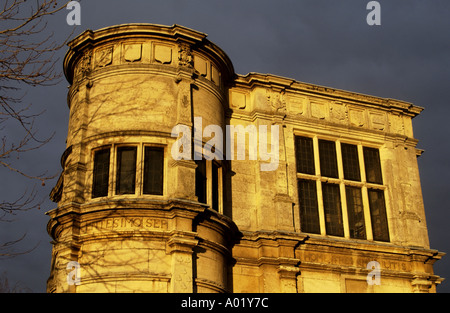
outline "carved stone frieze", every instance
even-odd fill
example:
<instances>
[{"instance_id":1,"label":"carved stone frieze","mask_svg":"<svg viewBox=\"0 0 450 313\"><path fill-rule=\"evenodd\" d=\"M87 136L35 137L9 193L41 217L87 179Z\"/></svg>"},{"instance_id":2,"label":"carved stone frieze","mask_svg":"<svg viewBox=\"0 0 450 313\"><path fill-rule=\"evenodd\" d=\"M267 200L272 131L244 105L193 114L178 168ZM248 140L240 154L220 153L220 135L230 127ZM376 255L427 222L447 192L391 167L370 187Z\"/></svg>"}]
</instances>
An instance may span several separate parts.
<instances>
[{"instance_id":1,"label":"carved stone frieze","mask_svg":"<svg viewBox=\"0 0 450 313\"><path fill-rule=\"evenodd\" d=\"M162 45L155 45L154 50L154 58L157 63L166 64L170 64L172 61L172 48L168 46Z\"/></svg>"},{"instance_id":2,"label":"carved stone frieze","mask_svg":"<svg viewBox=\"0 0 450 313\"><path fill-rule=\"evenodd\" d=\"M336 102L333 102L330 108L330 111L331 117L339 122L345 122L348 118L348 113L346 104L343 103L339 101L334 101Z\"/></svg>"},{"instance_id":3,"label":"carved stone frieze","mask_svg":"<svg viewBox=\"0 0 450 313\"><path fill-rule=\"evenodd\" d=\"M193 67L193 57L191 49L189 45L184 43L182 43L179 45L178 56L178 65L180 66Z\"/></svg>"},{"instance_id":4,"label":"carved stone frieze","mask_svg":"<svg viewBox=\"0 0 450 313\"><path fill-rule=\"evenodd\" d=\"M124 44L123 47L123 56L125 61L128 62L137 62L141 60L142 56L142 44Z\"/></svg>"},{"instance_id":5,"label":"carved stone frieze","mask_svg":"<svg viewBox=\"0 0 450 313\"><path fill-rule=\"evenodd\" d=\"M284 91L280 92L272 92L268 90L267 91L267 100L270 104L272 110L276 113L286 114L286 106L285 93Z\"/></svg>"},{"instance_id":6,"label":"carved stone frieze","mask_svg":"<svg viewBox=\"0 0 450 313\"><path fill-rule=\"evenodd\" d=\"M109 65L112 64L113 58L113 48L112 46L100 49L95 52L95 67L104 67Z\"/></svg>"}]
</instances>

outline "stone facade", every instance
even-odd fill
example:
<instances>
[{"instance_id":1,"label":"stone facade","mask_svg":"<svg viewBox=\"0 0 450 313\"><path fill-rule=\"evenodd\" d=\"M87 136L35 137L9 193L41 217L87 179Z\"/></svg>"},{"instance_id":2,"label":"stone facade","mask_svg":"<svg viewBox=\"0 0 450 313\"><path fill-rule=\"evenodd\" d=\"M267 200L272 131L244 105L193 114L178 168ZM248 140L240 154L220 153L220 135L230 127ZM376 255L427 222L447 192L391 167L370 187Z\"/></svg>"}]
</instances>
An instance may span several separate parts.
<instances>
[{"instance_id":1,"label":"stone facade","mask_svg":"<svg viewBox=\"0 0 450 313\"><path fill-rule=\"evenodd\" d=\"M417 160L421 152L413 135L412 120L423 109L406 102L364 95L305 83L277 76L251 73L244 76L236 74L227 55L202 33L176 25L170 27L150 24L126 24L83 33L72 41L64 62L65 75L70 84L68 99L70 114L66 149L61 160L63 171L50 197L58 206L49 212L48 232L53 239L51 274L48 283L48 292L427 292L432 292L443 279L433 274L433 263L445 255L429 247ZM176 159L172 154L180 140L172 131L178 124L189 130L194 147L211 145L212 134L208 126L214 124L224 130L229 126L270 130L267 134L268 150L277 148L276 169L261 171L261 166L270 162L259 154L252 159L250 150L261 151L252 145L250 132L246 138L244 159L238 157L240 143L231 154L226 144L209 147L220 159L199 161L196 157ZM301 137L311 144L312 173L299 171L301 145L296 142ZM378 154L382 180L373 182L365 160L367 147ZM327 175L321 168L326 161L321 142L331 143L337 176ZM358 179L347 179L348 161L343 151L349 147L355 151ZM306 199L299 186L302 182L314 188L314 213L305 209ZM75 260L80 266L80 284L69 284L67 264ZM372 261L377 261L380 281L375 284L365 280L375 269L367 266ZM163 156L159 167L152 168L149 159L153 148ZM132 181L122 178L131 173L124 150L132 151ZM314 231L307 231L306 220L312 216ZM145 186L152 178L158 192ZM96 160L99 151L105 151L103 163ZM219 142L230 142L225 130ZM159 173L163 180L155 180L152 170ZM328 190L338 190L330 201ZM349 191L357 191L357 198L350 198ZM354 222L354 211L360 215L358 223ZM122 182L132 192L123 192ZM200 117L202 125L195 123Z\"/></svg>"}]
</instances>

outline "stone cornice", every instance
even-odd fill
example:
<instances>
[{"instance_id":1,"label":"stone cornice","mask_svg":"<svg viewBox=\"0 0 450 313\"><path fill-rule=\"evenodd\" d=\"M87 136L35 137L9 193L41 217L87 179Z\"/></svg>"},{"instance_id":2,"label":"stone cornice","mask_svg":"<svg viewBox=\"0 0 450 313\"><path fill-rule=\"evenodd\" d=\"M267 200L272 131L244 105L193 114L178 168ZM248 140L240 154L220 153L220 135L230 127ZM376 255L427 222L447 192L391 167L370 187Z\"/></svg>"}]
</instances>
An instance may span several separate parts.
<instances>
[{"instance_id":1,"label":"stone cornice","mask_svg":"<svg viewBox=\"0 0 450 313\"><path fill-rule=\"evenodd\" d=\"M374 107L388 111L406 114L413 117L421 113L424 109L411 103L404 101L394 99L378 97L355 92L347 91L308 83L302 82L292 79L270 74L264 74L252 72L245 75L237 75L234 82L234 87L253 89L257 87L265 88L269 88L276 92L285 91L285 92L300 93L327 98L331 100L338 100L352 102L362 106L370 107Z\"/></svg>"},{"instance_id":2,"label":"stone cornice","mask_svg":"<svg viewBox=\"0 0 450 313\"><path fill-rule=\"evenodd\" d=\"M226 79L231 81L235 77L233 64L225 52L219 47L207 39L207 34L193 30L189 28L175 24L170 26L142 23L131 23L129 24L122 24L104 28L94 31L89 29L85 31L68 43L69 49L64 58L64 73L68 81L72 84L73 76L73 66L82 56L84 51L94 47L99 44L107 43L112 40L127 40L138 38L153 38L159 40L174 42L180 45L187 44L194 50L209 56L217 62L225 71L222 72Z\"/></svg>"}]
</instances>

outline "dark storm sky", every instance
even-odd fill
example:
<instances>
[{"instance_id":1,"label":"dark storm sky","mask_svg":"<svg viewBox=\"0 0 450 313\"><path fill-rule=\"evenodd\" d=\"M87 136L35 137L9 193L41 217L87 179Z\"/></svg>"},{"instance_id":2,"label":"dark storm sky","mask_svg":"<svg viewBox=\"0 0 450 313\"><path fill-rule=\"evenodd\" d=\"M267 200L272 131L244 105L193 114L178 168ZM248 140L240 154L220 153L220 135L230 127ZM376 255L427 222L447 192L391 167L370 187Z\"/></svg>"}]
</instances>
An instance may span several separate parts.
<instances>
[{"instance_id":1,"label":"dark storm sky","mask_svg":"<svg viewBox=\"0 0 450 313\"><path fill-rule=\"evenodd\" d=\"M81 26L76 27L75 36L87 29L93 30L117 24L130 23L153 23L167 25L179 24L207 34L209 39L223 49L231 59L238 74L245 74L249 72L270 73L310 83L372 95L408 101L425 108L424 112L413 120L414 134L425 153L418 159L431 247L444 252L450 251L450 237L447 230L450 213L447 199L450 189L446 181L450 176L449 145L450 125L450 0L381 0L381 26L369 26L366 22L368 0L239 0L183 0L137 1L99 0L85 1L81 3ZM46 199L41 209L18 214L13 222L0 224L0 242L15 239L26 233L25 239L14 248L19 251L37 246L32 252L4 261L0 261L0 273L5 272L11 282L19 282L37 292L44 292L49 273L51 253L50 238L46 232L47 217L43 213L55 207L53 203ZM58 84L50 87L29 89L25 100L46 111L38 120L41 137L45 137L55 132L54 140L42 148L17 161L22 167L36 173L46 170L53 174L60 171L60 157L65 148L69 112L66 104L67 82L63 80ZM0 199L12 200L27 187L32 188L32 184L0 168L1 182ZM63 40L74 28L66 24L66 16L69 11L65 10L51 18L47 32L54 32L56 38ZM450 278L450 256L436 263L434 268L437 275ZM48 195L56 180L44 186L37 184L38 196L48 199ZM450 293L450 283L444 282L437 291ZM58 71L62 71L64 49L57 54L60 59Z\"/></svg>"}]
</instances>

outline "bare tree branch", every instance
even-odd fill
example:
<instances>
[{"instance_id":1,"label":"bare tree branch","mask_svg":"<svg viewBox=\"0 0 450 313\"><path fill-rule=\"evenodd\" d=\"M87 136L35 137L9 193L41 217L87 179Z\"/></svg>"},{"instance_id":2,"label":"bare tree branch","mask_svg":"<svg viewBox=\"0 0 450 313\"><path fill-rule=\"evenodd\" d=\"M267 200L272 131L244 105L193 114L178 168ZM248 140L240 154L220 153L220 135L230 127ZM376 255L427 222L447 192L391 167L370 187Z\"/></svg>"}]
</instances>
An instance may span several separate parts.
<instances>
[{"instance_id":1,"label":"bare tree branch","mask_svg":"<svg viewBox=\"0 0 450 313\"><path fill-rule=\"evenodd\" d=\"M65 46L75 30L62 42L56 40L53 32L48 31L48 19L66 7L68 1L46 0L2 0L0 7L0 171L8 171L27 179L39 181L43 186L47 180L54 178L58 175L50 175L45 171L41 173L31 173L18 161L23 154L40 148L46 144L53 138L54 134L44 138L39 138L35 122L45 112L35 103L25 103L26 90L30 87L56 85L60 80L62 72L56 68L60 60L55 57L58 50ZM0 222L7 222L12 220L8 217L23 211L39 207L42 201L37 201L37 192L35 188L31 192L27 189L17 200L0 199ZM24 238L0 244L0 258L13 256L18 254L10 251L12 245Z\"/></svg>"},{"instance_id":2,"label":"bare tree branch","mask_svg":"<svg viewBox=\"0 0 450 313\"><path fill-rule=\"evenodd\" d=\"M17 282L12 285L10 285L10 283L7 277L6 272L3 272L0 276L0 293L19 293L32 292L32 290L26 286L22 286L20 282Z\"/></svg>"}]
</instances>

